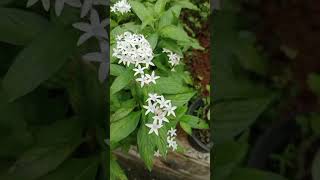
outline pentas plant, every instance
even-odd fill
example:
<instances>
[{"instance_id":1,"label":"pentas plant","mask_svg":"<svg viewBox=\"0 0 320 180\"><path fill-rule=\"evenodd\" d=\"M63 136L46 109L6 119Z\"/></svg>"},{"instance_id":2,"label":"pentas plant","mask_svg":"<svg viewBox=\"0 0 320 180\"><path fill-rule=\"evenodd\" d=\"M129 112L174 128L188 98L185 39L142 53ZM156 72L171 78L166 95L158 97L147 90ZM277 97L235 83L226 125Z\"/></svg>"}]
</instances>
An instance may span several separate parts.
<instances>
[{"instance_id":1,"label":"pentas plant","mask_svg":"<svg viewBox=\"0 0 320 180\"><path fill-rule=\"evenodd\" d=\"M110 130L110 146L112 150L123 149L128 149L131 145L136 146L140 156L150 171L156 158L165 158L168 152L173 151L182 152L183 150L176 138L177 134L177 125L179 124L186 132L190 134L192 128L208 128L208 125L202 120L197 117L186 114L188 109L188 104L191 99L196 93L190 74L186 69L183 60L183 54L190 49L202 49L198 42L187 34L179 18L181 10L185 8L197 11L199 9L187 0L149 0L143 1L133 0L129 1L123 0L111 1L110 8L111 6L110 59L110 102L111 116L110 121L111 125ZM112 172L121 172L113 156L111 166L111 177L119 178L124 176Z\"/></svg>"}]
</instances>

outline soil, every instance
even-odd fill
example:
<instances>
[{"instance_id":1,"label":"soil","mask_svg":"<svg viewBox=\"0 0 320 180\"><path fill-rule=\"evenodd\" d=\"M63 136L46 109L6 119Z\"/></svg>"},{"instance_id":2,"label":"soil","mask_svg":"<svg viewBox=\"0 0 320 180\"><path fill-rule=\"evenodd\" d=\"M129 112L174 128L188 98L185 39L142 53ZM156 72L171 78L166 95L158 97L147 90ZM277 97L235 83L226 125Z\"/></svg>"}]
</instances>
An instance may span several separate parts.
<instances>
[{"instance_id":1,"label":"soil","mask_svg":"<svg viewBox=\"0 0 320 180\"><path fill-rule=\"evenodd\" d=\"M198 40L200 44L204 49L205 50L192 50L192 51L186 58L186 62L194 80L200 87L202 95L205 96L209 96L209 92L207 88L208 85L210 85L211 68L210 59L210 34L208 20L207 21L202 23L202 27L200 29L195 27L192 22L188 21L187 17L194 14L190 13L186 13L184 14L183 15L183 19L186 24L196 33L195 35Z\"/></svg>"}]
</instances>

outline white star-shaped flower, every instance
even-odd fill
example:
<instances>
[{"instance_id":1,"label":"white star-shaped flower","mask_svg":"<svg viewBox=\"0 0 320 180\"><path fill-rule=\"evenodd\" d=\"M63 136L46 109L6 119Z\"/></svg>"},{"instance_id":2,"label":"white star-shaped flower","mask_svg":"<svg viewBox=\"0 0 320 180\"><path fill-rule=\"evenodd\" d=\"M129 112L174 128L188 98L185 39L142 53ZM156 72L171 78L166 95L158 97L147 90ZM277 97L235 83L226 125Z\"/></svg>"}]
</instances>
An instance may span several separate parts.
<instances>
[{"instance_id":1,"label":"white star-shaped flower","mask_svg":"<svg viewBox=\"0 0 320 180\"><path fill-rule=\"evenodd\" d=\"M82 22L73 24L73 27L80 30L85 32L79 39L77 44L78 46L80 45L92 37L95 37L99 39L103 38L108 39L108 35L106 29L105 29L108 24L109 24L109 20L107 19L106 19L101 22L100 21L99 15L97 11L92 9L90 19L90 24L88 23L84 23Z\"/></svg>"},{"instance_id":2,"label":"white star-shaped flower","mask_svg":"<svg viewBox=\"0 0 320 180\"><path fill-rule=\"evenodd\" d=\"M148 106L144 106L146 105L142 106L147 110L145 113L146 116L149 112L154 113L155 113L156 108L156 104L152 104L150 101L148 104Z\"/></svg>"},{"instance_id":3,"label":"white star-shaped flower","mask_svg":"<svg viewBox=\"0 0 320 180\"><path fill-rule=\"evenodd\" d=\"M146 78L147 78L149 83L151 83L151 82L155 84L156 84L156 81L155 80L160 78L160 76L155 76L155 72L153 70L151 74L152 75L146 74L145 73Z\"/></svg>"},{"instance_id":4,"label":"white star-shaped flower","mask_svg":"<svg viewBox=\"0 0 320 180\"><path fill-rule=\"evenodd\" d=\"M157 157L161 157L160 151L158 149L156 152L155 150L154 156Z\"/></svg>"},{"instance_id":5,"label":"white star-shaped flower","mask_svg":"<svg viewBox=\"0 0 320 180\"><path fill-rule=\"evenodd\" d=\"M160 108L162 108L167 107L170 102L171 104L171 100L167 100L163 97L165 96L160 96L160 99L157 99L158 104L159 102Z\"/></svg>"},{"instance_id":6,"label":"white star-shaped flower","mask_svg":"<svg viewBox=\"0 0 320 180\"><path fill-rule=\"evenodd\" d=\"M174 152L177 148L177 142L176 142L174 137L170 138L171 137L167 137L167 141L169 149L171 147L173 150Z\"/></svg>"},{"instance_id":7,"label":"white star-shaped flower","mask_svg":"<svg viewBox=\"0 0 320 180\"><path fill-rule=\"evenodd\" d=\"M152 59L148 59L143 62L148 69L149 67L150 66L155 66L153 62L152 63Z\"/></svg>"},{"instance_id":8,"label":"white star-shaped flower","mask_svg":"<svg viewBox=\"0 0 320 180\"><path fill-rule=\"evenodd\" d=\"M146 84L149 84L148 78L144 75L141 75L141 77L136 79L136 81L141 83L141 87L142 87Z\"/></svg>"},{"instance_id":9,"label":"white star-shaped flower","mask_svg":"<svg viewBox=\"0 0 320 180\"><path fill-rule=\"evenodd\" d=\"M141 67L139 64L137 67L138 68L133 69L135 72L134 76L138 75L139 74L143 75L144 74L144 70L148 68L144 67Z\"/></svg>"},{"instance_id":10,"label":"white star-shaped flower","mask_svg":"<svg viewBox=\"0 0 320 180\"><path fill-rule=\"evenodd\" d=\"M166 104L168 105L164 107L164 109L167 113L167 116L170 116L170 114L173 114L171 115L176 116L174 110L176 110L177 107L176 106L172 106L171 102Z\"/></svg>"},{"instance_id":11,"label":"white star-shaped flower","mask_svg":"<svg viewBox=\"0 0 320 180\"><path fill-rule=\"evenodd\" d=\"M165 116L164 112L163 114L159 114L153 117L153 118L156 122L157 120L159 124L163 124L163 121L168 123L169 121Z\"/></svg>"},{"instance_id":12,"label":"white star-shaped flower","mask_svg":"<svg viewBox=\"0 0 320 180\"><path fill-rule=\"evenodd\" d=\"M100 48L101 52L97 52L89 53L83 56L82 58L87 61L90 62L98 62L100 63L99 70L99 81L102 82L107 78L107 76L109 69L109 46L107 41L103 40L101 41L100 42Z\"/></svg>"},{"instance_id":13,"label":"white star-shaped flower","mask_svg":"<svg viewBox=\"0 0 320 180\"><path fill-rule=\"evenodd\" d=\"M148 97L147 102L157 102L157 100L160 96L159 97L156 93L152 94L154 93L150 93L148 94L149 98Z\"/></svg>"},{"instance_id":14,"label":"white star-shaped flower","mask_svg":"<svg viewBox=\"0 0 320 180\"><path fill-rule=\"evenodd\" d=\"M55 11L57 16L60 16L64 7L64 4L67 4L71 6L72 7L80 8L82 5L80 0L56 0L55 5Z\"/></svg>"},{"instance_id":15,"label":"white star-shaped flower","mask_svg":"<svg viewBox=\"0 0 320 180\"><path fill-rule=\"evenodd\" d=\"M172 137L177 136L176 131L176 129L172 128L167 132L168 135Z\"/></svg>"},{"instance_id":16,"label":"white star-shaped flower","mask_svg":"<svg viewBox=\"0 0 320 180\"><path fill-rule=\"evenodd\" d=\"M145 124L146 126L150 128L148 135L149 134L150 134L154 132L157 136L159 135L158 130L159 129L164 125L162 125L157 123L157 121L153 121L153 123L151 124Z\"/></svg>"},{"instance_id":17,"label":"white star-shaped flower","mask_svg":"<svg viewBox=\"0 0 320 180\"><path fill-rule=\"evenodd\" d=\"M102 5L106 6L110 3L109 2L108 0L84 0L84 2L81 9L81 18L85 17L87 15L94 5Z\"/></svg>"},{"instance_id":18,"label":"white star-shaped flower","mask_svg":"<svg viewBox=\"0 0 320 180\"><path fill-rule=\"evenodd\" d=\"M48 11L50 8L50 0L41 0L43 6L46 11ZM33 5L40 0L28 0L27 5L27 7L31 7Z\"/></svg>"}]
</instances>

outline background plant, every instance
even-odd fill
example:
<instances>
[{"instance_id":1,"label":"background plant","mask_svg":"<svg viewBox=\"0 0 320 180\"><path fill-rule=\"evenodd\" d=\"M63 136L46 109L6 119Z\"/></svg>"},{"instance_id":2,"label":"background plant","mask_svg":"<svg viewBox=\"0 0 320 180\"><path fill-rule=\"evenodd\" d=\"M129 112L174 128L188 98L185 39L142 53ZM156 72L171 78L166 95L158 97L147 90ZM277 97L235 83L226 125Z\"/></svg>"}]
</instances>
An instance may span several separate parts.
<instances>
[{"instance_id":1,"label":"background plant","mask_svg":"<svg viewBox=\"0 0 320 180\"><path fill-rule=\"evenodd\" d=\"M318 123L317 115L319 110L312 105L319 104L318 75L313 69L303 71L307 80L305 85L302 89L299 80L293 75L295 70L292 66L292 61L299 65L298 75L301 72L300 66L304 66L306 62L298 63L297 54L305 54L297 49L287 48L293 45L282 41L286 34L273 34L267 37L270 41L261 38L258 30L261 25L270 23L263 21L257 12L253 11L254 7L264 7L263 1L223 1L221 9L214 12L212 20L213 24L213 37L212 41L213 49L213 73L214 91L212 116L213 120L212 131L215 144L213 166L213 179L231 179L235 180L250 179L317 179L319 174L314 169L319 169L318 142L319 136L317 135ZM251 162L252 154L258 151L263 156L268 152L266 158L269 163L266 167L253 166ZM279 142L278 139L287 139L280 149L269 151L274 144ZM280 66L273 64L280 59L273 52L280 52L282 58L287 60ZM310 94L313 99L314 104L307 99ZM282 124L290 124L279 131Z\"/></svg>"}]
</instances>

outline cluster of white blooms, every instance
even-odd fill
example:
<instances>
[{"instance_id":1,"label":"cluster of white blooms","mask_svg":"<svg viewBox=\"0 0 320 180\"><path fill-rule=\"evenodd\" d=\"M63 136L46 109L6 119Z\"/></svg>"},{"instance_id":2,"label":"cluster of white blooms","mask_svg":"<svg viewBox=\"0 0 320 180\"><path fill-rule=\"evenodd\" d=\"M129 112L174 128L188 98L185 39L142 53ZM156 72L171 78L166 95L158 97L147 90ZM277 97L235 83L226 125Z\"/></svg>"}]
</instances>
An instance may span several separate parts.
<instances>
[{"instance_id":1,"label":"cluster of white blooms","mask_svg":"<svg viewBox=\"0 0 320 180\"><path fill-rule=\"evenodd\" d=\"M92 7L99 5L107 6L110 2L107 0L85 0L81 2L81 0L55 0L55 11L57 16L61 16L65 4L75 8L81 8L81 13L80 15L82 19L90 13L90 23L83 22L75 23L74 22L73 27L79 30L85 32L80 37L77 44L79 46L92 37L95 37L100 45L100 52L89 53L83 56L84 60L92 62L100 62L99 73L99 79L102 83L107 77L108 71L109 55L108 34L106 28L109 23L108 17L100 22L100 18L98 12ZM50 8L50 0L41 0L43 7L47 12ZM40 0L28 0L27 7L33 6Z\"/></svg>"},{"instance_id":2,"label":"cluster of white blooms","mask_svg":"<svg viewBox=\"0 0 320 180\"><path fill-rule=\"evenodd\" d=\"M177 130L175 128L171 128L167 133L168 137L167 135L167 143L169 148L172 148L172 152L173 151L177 150L178 145L175 139L177 135L176 132ZM158 149L156 152L155 150L154 156L157 157L161 157L160 151Z\"/></svg>"},{"instance_id":3,"label":"cluster of white blooms","mask_svg":"<svg viewBox=\"0 0 320 180\"><path fill-rule=\"evenodd\" d=\"M161 78L158 76L156 76L154 71L150 74L145 73L145 70L148 70L150 66L155 66L152 61L154 56L153 53L152 48L148 41L147 41L143 35L139 34L134 34L130 32L126 32L116 37L116 46L113 50L113 56L119 59L119 64L123 64L129 67L132 64L136 67L133 69L135 72L134 76L140 75L141 76L135 80L141 83L142 88L146 83L147 85L151 83L156 84L155 80Z\"/></svg>"},{"instance_id":4,"label":"cluster of white blooms","mask_svg":"<svg viewBox=\"0 0 320 180\"><path fill-rule=\"evenodd\" d=\"M111 7L111 12L120 12L122 14L127 13L131 11L131 7L129 3L128 4L127 0L120 0Z\"/></svg>"},{"instance_id":5,"label":"cluster of white blooms","mask_svg":"<svg viewBox=\"0 0 320 180\"><path fill-rule=\"evenodd\" d=\"M149 124L145 124L146 126L150 128L149 134L153 133L154 132L157 136L159 135L158 130L159 129L163 127L163 122L167 122L168 124L169 120L166 117L171 115L175 116L175 112L174 112L177 107L176 106L172 106L171 101L172 100L166 100L162 95L160 96L155 93L156 94L149 93L148 95L149 97L146 102L149 104L147 105L142 106L146 109L145 115L149 114L150 113L154 114L153 119L153 123Z\"/></svg>"},{"instance_id":6,"label":"cluster of white blooms","mask_svg":"<svg viewBox=\"0 0 320 180\"><path fill-rule=\"evenodd\" d=\"M163 47L163 52L166 53L169 59L168 63L169 61L169 63L172 67L172 71L176 70L174 68L174 67L179 64L182 57L181 56L177 54L172 52L171 50L164 48Z\"/></svg>"},{"instance_id":7,"label":"cluster of white blooms","mask_svg":"<svg viewBox=\"0 0 320 180\"><path fill-rule=\"evenodd\" d=\"M176 141L175 139L177 135L176 133L176 129L172 128L168 131L167 141L169 149L170 148L172 148L173 152L174 151L176 150L178 146Z\"/></svg>"}]
</instances>

